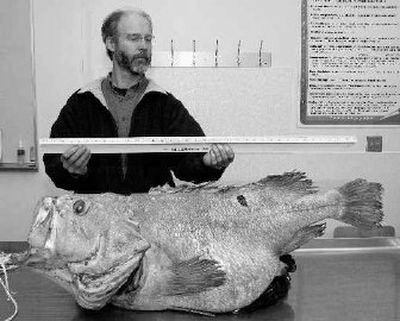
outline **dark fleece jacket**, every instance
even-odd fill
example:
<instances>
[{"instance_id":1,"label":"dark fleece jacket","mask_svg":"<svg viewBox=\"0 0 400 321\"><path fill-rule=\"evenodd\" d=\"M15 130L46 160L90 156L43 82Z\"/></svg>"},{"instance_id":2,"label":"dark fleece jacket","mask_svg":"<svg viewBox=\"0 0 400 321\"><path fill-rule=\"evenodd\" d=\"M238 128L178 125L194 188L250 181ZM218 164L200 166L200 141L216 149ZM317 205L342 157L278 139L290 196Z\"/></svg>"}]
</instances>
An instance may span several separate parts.
<instances>
[{"instance_id":1,"label":"dark fleece jacket","mask_svg":"<svg viewBox=\"0 0 400 321\"><path fill-rule=\"evenodd\" d=\"M128 165L126 175L124 179L120 154L93 154L88 164L88 171L85 176L73 177L62 165L59 154L45 154L43 158L46 172L57 187L81 193L93 193L112 192L122 194L146 192L152 187L168 184L174 186L171 170L178 179L197 183L219 179L223 171L210 168L205 166L202 161L203 153L149 153L145 154L128 154ZM134 110L131 121L130 137L145 136L205 136L200 126L187 111L181 102L170 93L158 91L147 91ZM54 138L67 137L118 137L118 132L116 124L110 112L105 105L104 98L99 89L100 81L91 89L77 91L69 98L52 127L50 137Z\"/></svg>"}]
</instances>

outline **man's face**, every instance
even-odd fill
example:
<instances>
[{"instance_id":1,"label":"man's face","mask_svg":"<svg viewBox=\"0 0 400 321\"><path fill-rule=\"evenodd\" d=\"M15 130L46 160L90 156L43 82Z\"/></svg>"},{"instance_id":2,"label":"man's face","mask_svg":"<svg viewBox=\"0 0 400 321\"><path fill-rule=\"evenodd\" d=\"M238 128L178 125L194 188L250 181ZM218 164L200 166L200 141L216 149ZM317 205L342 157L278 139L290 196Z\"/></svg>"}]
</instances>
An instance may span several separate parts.
<instances>
[{"instance_id":1,"label":"man's face","mask_svg":"<svg viewBox=\"0 0 400 321\"><path fill-rule=\"evenodd\" d=\"M116 63L124 70L136 75L145 73L149 67L151 62L152 48L152 39L153 37L151 27L148 21L144 18L136 14L132 13L122 17L118 26L118 34L114 42L114 63Z\"/></svg>"}]
</instances>

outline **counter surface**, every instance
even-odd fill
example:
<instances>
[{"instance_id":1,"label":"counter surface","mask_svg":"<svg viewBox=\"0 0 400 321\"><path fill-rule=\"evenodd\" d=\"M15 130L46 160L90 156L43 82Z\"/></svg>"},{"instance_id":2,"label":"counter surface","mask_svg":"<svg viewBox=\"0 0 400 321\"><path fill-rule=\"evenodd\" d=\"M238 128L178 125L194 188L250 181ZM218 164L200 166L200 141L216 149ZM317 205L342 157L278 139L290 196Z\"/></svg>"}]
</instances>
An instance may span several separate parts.
<instances>
[{"instance_id":1,"label":"counter surface","mask_svg":"<svg viewBox=\"0 0 400 321\"><path fill-rule=\"evenodd\" d=\"M293 274L292 287L287 300L275 306L244 314L217 315L216 320L317 321L359 320L364 321L400 321L400 239L394 238L332 240L326 239L314 240L308 246L294 252L298 270ZM187 321L208 319L203 316L171 311L163 312L140 312L123 310L110 305L99 311L86 311L80 308L66 291L42 275L26 268L8 272L10 285L19 306L19 312L15 320L22 321L47 321L128 320ZM11 302L7 302L4 291L0 287L0 320L4 320L13 312Z\"/></svg>"}]
</instances>

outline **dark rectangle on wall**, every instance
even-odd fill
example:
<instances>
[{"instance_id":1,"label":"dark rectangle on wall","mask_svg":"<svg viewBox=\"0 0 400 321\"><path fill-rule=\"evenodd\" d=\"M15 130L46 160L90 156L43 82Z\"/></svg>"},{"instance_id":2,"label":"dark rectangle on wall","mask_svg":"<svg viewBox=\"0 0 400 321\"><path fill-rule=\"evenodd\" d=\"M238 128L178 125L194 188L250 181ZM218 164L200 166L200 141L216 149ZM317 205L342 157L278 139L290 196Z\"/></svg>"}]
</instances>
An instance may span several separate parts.
<instances>
[{"instance_id":1,"label":"dark rectangle on wall","mask_svg":"<svg viewBox=\"0 0 400 321\"><path fill-rule=\"evenodd\" d=\"M396 0L302 0L302 42L300 122L307 125L400 125L400 35L398 31L400 27L400 3Z\"/></svg>"}]
</instances>

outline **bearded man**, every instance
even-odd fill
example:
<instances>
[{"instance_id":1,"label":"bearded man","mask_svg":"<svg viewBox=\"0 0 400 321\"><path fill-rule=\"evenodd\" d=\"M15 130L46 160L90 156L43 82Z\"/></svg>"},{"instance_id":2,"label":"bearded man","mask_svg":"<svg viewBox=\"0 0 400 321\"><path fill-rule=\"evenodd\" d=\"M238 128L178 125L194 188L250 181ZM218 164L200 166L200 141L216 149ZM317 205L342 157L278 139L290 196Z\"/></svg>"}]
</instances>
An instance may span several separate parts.
<instances>
[{"instance_id":1,"label":"bearded man","mask_svg":"<svg viewBox=\"0 0 400 321\"><path fill-rule=\"evenodd\" d=\"M152 53L153 27L150 16L141 9L115 10L105 19L101 29L108 56L112 61L112 70L107 76L93 82L77 91L69 98L52 127L50 137L123 137L146 136L204 136L202 129L185 108L179 100L146 77L145 73L150 66ZM61 155L44 154L46 172L58 187L81 193L90 193L113 192L123 194L146 192L152 187L167 184L174 186L171 170L178 179L197 183L219 179L225 168L234 160L234 153L228 144L215 144L208 153L132 154L92 155L86 146L73 146ZM275 304L287 296L290 283L289 272L295 271L295 263L291 256L282 256L281 261L285 263L282 274L274 279L266 291L253 303L242 310L249 311L257 308Z\"/></svg>"},{"instance_id":2,"label":"bearded man","mask_svg":"<svg viewBox=\"0 0 400 321\"><path fill-rule=\"evenodd\" d=\"M112 60L112 70L108 75L85 86L74 93L68 100L51 129L50 138L68 137L126 137L149 136L204 136L204 131L179 100L159 86L152 80L147 78L145 74L151 63L153 34L153 26L151 18L146 12L138 9L122 9L113 12L105 18L101 30L108 57ZM92 154L86 146L78 145L71 147L61 155L45 154L43 158L46 172L57 187L81 193L95 193L112 192L122 194L146 192L152 187L168 184L174 186L172 171L178 179L197 183L219 179L225 168L234 160L234 153L228 144L214 144L208 153L163 153L141 154Z\"/></svg>"}]
</instances>

